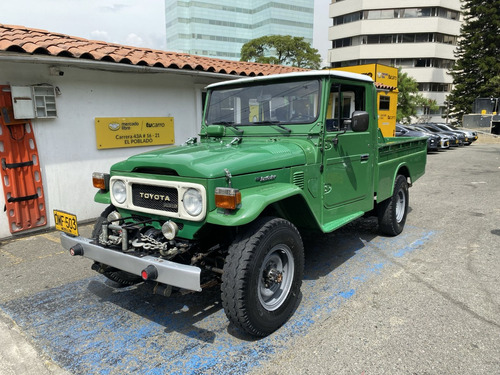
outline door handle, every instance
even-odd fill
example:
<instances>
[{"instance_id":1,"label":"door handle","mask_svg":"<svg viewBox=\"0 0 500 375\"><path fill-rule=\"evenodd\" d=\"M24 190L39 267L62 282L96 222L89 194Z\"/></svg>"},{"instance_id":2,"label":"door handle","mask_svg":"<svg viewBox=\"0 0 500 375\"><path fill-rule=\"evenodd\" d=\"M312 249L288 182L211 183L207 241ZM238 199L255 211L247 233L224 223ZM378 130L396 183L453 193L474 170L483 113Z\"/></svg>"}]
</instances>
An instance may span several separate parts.
<instances>
[{"instance_id":1,"label":"door handle","mask_svg":"<svg viewBox=\"0 0 500 375\"><path fill-rule=\"evenodd\" d=\"M364 154L362 155L361 155L360 159L361 161L365 161L369 160L369 154Z\"/></svg>"}]
</instances>

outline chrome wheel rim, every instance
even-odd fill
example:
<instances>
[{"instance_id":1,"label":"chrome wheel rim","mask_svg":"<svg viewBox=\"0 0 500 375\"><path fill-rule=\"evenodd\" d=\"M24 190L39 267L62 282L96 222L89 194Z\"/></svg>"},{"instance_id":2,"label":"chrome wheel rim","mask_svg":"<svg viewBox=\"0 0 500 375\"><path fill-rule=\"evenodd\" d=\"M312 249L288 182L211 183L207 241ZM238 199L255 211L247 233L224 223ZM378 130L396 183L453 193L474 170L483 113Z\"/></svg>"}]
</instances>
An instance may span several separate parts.
<instances>
[{"instance_id":1,"label":"chrome wheel rim","mask_svg":"<svg viewBox=\"0 0 500 375\"><path fill-rule=\"evenodd\" d=\"M406 208L406 195L404 191L403 190L399 190L399 191L396 198L396 219L399 224L402 220L404 216Z\"/></svg>"}]
</instances>

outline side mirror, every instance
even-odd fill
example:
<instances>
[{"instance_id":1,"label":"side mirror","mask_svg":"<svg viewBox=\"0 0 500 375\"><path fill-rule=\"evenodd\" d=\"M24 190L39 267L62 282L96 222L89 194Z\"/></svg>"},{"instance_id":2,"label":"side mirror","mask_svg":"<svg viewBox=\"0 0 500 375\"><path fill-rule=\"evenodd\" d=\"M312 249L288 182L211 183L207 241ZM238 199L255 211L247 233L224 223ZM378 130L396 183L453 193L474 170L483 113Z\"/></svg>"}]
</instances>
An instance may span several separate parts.
<instances>
[{"instance_id":1,"label":"side mirror","mask_svg":"<svg viewBox=\"0 0 500 375\"><path fill-rule=\"evenodd\" d=\"M355 132L363 132L368 130L369 124L369 116L368 112L364 111L355 111L352 116L351 121L351 129Z\"/></svg>"}]
</instances>

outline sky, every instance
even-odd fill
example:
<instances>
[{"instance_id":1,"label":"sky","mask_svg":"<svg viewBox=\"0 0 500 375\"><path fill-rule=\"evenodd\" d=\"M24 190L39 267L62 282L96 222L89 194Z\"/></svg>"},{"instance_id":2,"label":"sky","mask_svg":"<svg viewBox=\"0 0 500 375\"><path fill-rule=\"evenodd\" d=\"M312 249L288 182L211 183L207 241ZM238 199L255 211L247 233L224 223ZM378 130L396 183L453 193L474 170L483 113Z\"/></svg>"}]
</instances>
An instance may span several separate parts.
<instances>
[{"instance_id":1,"label":"sky","mask_svg":"<svg viewBox=\"0 0 500 375\"><path fill-rule=\"evenodd\" d=\"M0 0L0 24L13 25L18 25L46 30L94 40L98 40L126 45L156 49L167 50L165 39L164 0ZM328 7L331 0L314 0L315 9L314 16L313 47L317 48L325 61L329 45L328 40L328 25L332 24L328 16Z\"/></svg>"}]
</instances>

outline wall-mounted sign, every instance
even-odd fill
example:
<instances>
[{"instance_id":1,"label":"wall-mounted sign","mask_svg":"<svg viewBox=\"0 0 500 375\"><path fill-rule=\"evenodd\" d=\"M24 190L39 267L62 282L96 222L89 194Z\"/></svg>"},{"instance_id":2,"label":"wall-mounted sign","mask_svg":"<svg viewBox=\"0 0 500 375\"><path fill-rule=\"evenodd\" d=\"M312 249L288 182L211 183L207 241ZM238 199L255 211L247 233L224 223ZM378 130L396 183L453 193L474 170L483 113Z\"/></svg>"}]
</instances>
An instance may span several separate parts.
<instances>
[{"instance_id":1,"label":"wall-mounted sign","mask_svg":"<svg viewBox=\"0 0 500 375\"><path fill-rule=\"evenodd\" d=\"M174 133L174 124L173 117L103 117L95 118L96 140L97 148L101 149L131 147L159 145L175 144Z\"/></svg>"}]
</instances>

